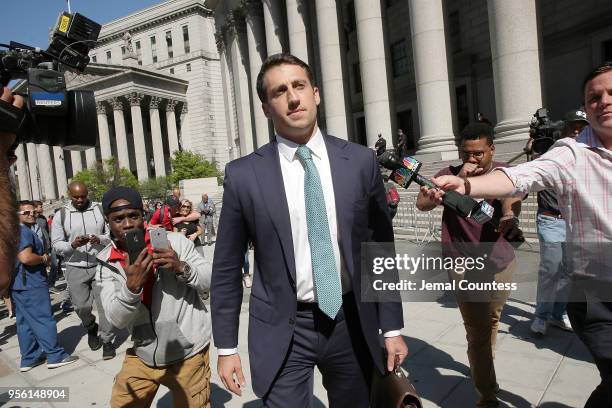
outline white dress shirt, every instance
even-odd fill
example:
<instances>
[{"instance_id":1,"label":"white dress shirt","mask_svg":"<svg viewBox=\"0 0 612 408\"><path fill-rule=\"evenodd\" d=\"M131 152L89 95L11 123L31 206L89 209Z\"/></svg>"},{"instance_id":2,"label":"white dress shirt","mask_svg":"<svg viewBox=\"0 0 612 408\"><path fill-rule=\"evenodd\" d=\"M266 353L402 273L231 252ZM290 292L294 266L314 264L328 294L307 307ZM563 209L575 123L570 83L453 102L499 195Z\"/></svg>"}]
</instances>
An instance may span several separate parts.
<instances>
[{"instance_id":1,"label":"white dress shirt","mask_svg":"<svg viewBox=\"0 0 612 408\"><path fill-rule=\"evenodd\" d=\"M308 234L304 192L304 179L305 169L296 153L299 145L276 134L276 138L283 181L290 218L296 271L296 289L298 302L315 303L317 299L313 278L312 263ZM328 154L322 132L318 129L305 146L311 151L311 156L319 174L323 191L330 233L331 241L338 277L341 281L342 290L344 295L351 290L350 279L340 252L334 191ZM237 348L232 349L218 349L218 355L224 355L236 354ZM384 333L384 337L394 337L400 335L400 330L393 330Z\"/></svg>"}]
</instances>

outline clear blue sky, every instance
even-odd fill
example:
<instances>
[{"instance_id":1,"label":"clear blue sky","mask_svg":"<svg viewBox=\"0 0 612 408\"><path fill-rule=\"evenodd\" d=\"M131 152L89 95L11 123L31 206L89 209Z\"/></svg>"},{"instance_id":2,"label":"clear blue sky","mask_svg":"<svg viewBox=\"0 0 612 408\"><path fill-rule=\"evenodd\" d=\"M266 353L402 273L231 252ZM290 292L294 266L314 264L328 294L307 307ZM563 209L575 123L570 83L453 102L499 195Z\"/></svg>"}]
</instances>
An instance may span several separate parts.
<instances>
[{"instance_id":1,"label":"clear blue sky","mask_svg":"<svg viewBox=\"0 0 612 408\"><path fill-rule=\"evenodd\" d=\"M67 10L67 0L0 0L0 9L2 16L0 27L0 43L7 43L11 40L45 49L48 45L48 37L49 29L55 25L58 16L61 11ZM70 0L72 13L77 12L99 23L103 24L136 11L163 2L159 0Z\"/></svg>"}]
</instances>

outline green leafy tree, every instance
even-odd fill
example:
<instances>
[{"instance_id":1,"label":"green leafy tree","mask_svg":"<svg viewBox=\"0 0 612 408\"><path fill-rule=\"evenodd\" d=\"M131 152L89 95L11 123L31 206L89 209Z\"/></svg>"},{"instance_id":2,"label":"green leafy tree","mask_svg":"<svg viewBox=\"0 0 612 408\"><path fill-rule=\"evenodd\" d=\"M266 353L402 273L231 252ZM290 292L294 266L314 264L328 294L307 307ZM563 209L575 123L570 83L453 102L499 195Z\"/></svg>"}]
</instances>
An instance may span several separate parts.
<instances>
[{"instance_id":1,"label":"green leafy tree","mask_svg":"<svg viewBox=\"0 0 612 408\"><path fill-rule=\"evenodd\" d=\"M163 200L166 196L168 191L172 189L172 183L169 177L159 177L155 178L152 178L145 181L141 182L138 188L142 196L149 199L161 199Z\"/></svg>"},{"instance_id":2,"label":"green leafy tree","mask_svg":"<svg viewBox=\"0 0 612 408\"><path fill-rule=\"evenodd\" d=\"M88 187L90 200L101 201L102 197L107 190L115 186L124 186L138 189L139 185L138 181L134 175L127 169L123 168L119 168L115 158L106 160L106 166L99 162L92 168L83 170L75 175L72 180L82 182Z\"/></svg>"},{"instance_id":3,"label":"green leafy tree","mask_svg":"<svg viewBox=\"0 0 612 408\"><path fill-rule=\"evenodd\" d=\"M171 160L172 168L172 173L170 177L171 181L174 185L178 185L180 180L197 178L216 177L218 178L221 174L217 168L217 165L215 161L207 161L202 155L188 151L177 151Z\"/></svg>"}]
</instances>

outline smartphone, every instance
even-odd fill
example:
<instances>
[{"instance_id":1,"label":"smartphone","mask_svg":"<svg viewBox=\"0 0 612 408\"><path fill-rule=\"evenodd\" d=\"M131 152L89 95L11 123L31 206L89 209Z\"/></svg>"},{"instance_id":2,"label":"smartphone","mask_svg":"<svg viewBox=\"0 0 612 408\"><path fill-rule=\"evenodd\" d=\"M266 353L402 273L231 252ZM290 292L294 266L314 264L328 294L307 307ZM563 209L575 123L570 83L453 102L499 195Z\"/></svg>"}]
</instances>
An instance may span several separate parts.
<instances>
[{"instance_id":1,"label":"smartphone","mask_svg":"<svg viewBox=\"0 0 612 408\"><path fill-rule=\"evenodd\" d=\"M152 247L156 249L168 249L169 245L167 237L167 230L163 228L157 228L149 230L150 243Z\"/></svg>"},{"instance_id":2,"label":"smartphone","mask_svg":"<svg viewBox=\"0 0 612 408\"><path fill-rule=\"evenodd\" d=\"M129 231L125 234L126 244L128 251L129 259L129 263L132 264L135 262L141 251L145 248L146 244L145 245L144 231L141 229L134 229Z\"/></svg>"}]
</instances>

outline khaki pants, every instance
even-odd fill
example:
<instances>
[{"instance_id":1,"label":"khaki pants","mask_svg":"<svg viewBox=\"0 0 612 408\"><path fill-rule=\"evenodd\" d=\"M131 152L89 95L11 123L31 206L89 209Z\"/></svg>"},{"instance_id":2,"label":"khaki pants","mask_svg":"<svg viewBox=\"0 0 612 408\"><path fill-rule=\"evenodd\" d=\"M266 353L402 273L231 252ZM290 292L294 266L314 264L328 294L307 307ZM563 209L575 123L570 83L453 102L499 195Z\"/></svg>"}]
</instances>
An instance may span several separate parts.
<instances>
[{"instance_id":1,"label":"khaki pants","mask_svg":"<svg viewBox=\"0 0 612 408\"><path fill-rule=\"evenodd\" d=\"M490 294L490 301L482 302L470 302L458 300L458 306L463 318L468 346L467 352L472 376L476 388L481 397L477 407L495 407L499 405L496 395L497 384L494 363L494 352L499 321L505 303L510 291L497 291ZM503 270L495 274L495 282L512 282L512 274L516 266L515 259Z\"/></svg>"},{"instance_id":2,"label":"khaki pants","mask_svg":"<svg viewBox=\"0 0 612 408\"><path fill-rule=\"evenodd\" d=\"M172 393L173 407L190 408L210 408L210 385L209 346L195 355L181 362L161 368L155 368L147 366L134 353L132 349L128 349L122 368L116 376L112 391L111 404L112 408L124 407L137 408L150 406L161 383L170 389Z\"/></svg>"}]
</instances>

